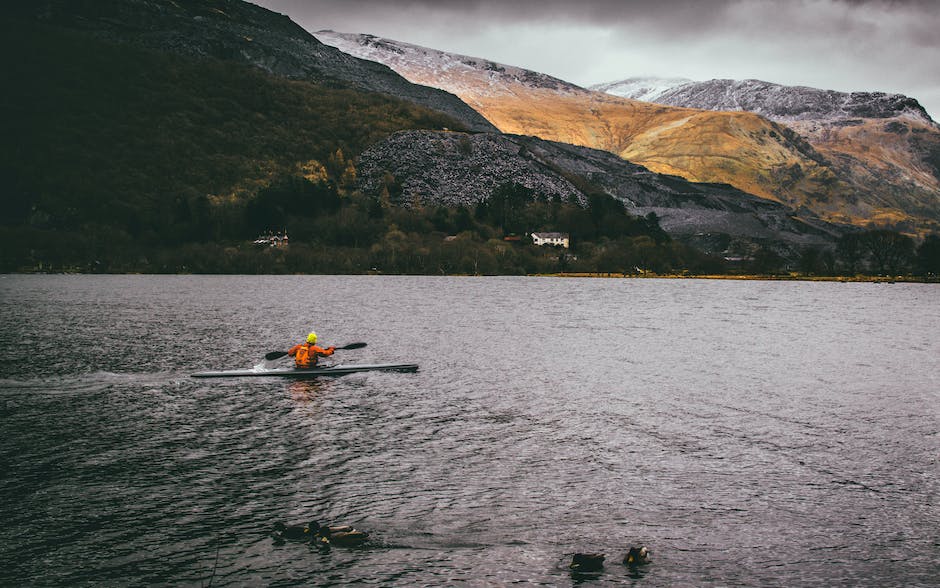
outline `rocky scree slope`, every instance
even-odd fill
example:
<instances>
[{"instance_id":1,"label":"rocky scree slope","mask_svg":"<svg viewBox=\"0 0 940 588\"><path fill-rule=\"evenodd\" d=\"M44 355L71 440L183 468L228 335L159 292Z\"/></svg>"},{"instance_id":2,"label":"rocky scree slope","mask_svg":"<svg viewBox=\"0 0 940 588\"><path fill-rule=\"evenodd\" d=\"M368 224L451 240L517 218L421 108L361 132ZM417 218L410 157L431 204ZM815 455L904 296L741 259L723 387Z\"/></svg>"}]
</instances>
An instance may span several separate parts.
<instances>
[{"instance_id":1,"label":"rocky scree slope","mask_svg":"<svg viewBox=\"0 0 940 588\"><path fill-rule=\"evenodd\" d=\"M780 249L792 251L809 246L828 247L843 233L843 228L826 223L807 211L796 213L782 204L759 198L726 185L692 183L678 177L658 174L604 151L544 140L529 136L421 131L405 131L393 135L365 151L360 157L358 184L363 193L378 196L391 176L401 189L395 202L404 206L438 204L473 206L486 198L501 184L515 182L534 190L536 194L581 203L586 202L585 188L606 193L624 202L628 212L641 217L655 211L664 230L679 239L700 237L705 234L721 234L754 242L772 243Z\"/></svg>"}]
</instances>

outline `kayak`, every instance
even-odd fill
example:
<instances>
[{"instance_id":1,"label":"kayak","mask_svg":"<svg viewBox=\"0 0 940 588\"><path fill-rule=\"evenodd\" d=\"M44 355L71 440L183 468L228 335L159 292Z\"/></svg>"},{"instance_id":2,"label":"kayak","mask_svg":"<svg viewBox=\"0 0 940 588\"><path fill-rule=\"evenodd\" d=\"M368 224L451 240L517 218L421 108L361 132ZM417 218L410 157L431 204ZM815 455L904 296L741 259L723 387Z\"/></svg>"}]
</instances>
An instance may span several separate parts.
<instances>
[{"instance_id":1,"label":"kayak","mask_svg":"<svg viewBox=\"0 0 940 588\"><path fill-rule=\"evenodd\" d=\"M374 371L416 372L418 368L418 364L393 364L354 364L304 369L290 368L211 371L194 373L190 377L199 378L250 377L271 377L304 378L338 376L354 373Z\"/></svg>"}]
</instances>

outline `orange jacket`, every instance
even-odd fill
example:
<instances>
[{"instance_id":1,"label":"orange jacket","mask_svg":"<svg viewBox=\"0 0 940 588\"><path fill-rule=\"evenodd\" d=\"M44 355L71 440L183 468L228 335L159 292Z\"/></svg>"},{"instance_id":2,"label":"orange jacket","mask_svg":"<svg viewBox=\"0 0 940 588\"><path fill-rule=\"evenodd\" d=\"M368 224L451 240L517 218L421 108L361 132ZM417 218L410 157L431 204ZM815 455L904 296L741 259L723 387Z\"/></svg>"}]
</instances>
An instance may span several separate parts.
<instances>
[{"instance_id":1,"label":"orange jacket","mask_svg":"<svg viewBox=\"0 0 940 588\"><path fill-rule=\"evenodd\" d=\"M336 347L332 346L325 349L308 343L304 343L296 345L288 350L288 355L295 357L295 366L298 368L310 368L316 366L319 356L328 356L333 354Z\"/></svg>"}]
</instances>

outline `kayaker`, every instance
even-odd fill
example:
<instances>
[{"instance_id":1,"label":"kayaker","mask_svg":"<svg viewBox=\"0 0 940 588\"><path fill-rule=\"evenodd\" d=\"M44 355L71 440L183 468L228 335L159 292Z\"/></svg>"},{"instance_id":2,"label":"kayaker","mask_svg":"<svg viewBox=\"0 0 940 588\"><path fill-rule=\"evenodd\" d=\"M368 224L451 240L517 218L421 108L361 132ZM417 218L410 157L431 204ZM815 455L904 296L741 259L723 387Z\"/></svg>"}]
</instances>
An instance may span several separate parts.
<instances>
[{"instance_id":1,"label":"kayaker","mask_svg":"<svg viewBox=\"0 0 940 588\"><path fill-rule=\"evenodd\" d=\"M329 356L334 353L335 345L324 349L316 345L317 337L316 332L310 332L305 342L294 346L288 350L288 355L295 357L295 367L301 369L312 368L316 366L320 356Z\"/></svg>"}]
</instances>

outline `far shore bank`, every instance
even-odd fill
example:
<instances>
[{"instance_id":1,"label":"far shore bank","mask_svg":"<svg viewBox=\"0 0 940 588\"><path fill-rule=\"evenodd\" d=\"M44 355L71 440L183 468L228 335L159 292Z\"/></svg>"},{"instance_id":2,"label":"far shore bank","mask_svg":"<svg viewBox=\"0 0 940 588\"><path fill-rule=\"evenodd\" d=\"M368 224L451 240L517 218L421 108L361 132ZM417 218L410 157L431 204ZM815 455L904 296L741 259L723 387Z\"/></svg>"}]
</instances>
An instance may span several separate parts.
<instances>
[{"instance_id":1,"label":"far shore bank","mask_svg":"<svg viewBox=\"0 0 940 588\"><path fill-rule=\"evenodd\" d=\"M866 275L844 276L816 276L796 274L778 275L744 274L661 274L649 273L639 274L608 272L560 272L550 273L526 274L529 277L624 279L666 279L689 280L732 280L755 281L800 281L862 283L919 283L936 284L940 283L940 276L872 276ZM441 274L399 274L376 272L369 272L358 274L309 274L299 273L267 274L238 274L188 273L184 272L172 273L125 272L111 273L85 272L67 270L63 271L28 271L0 273L0 276L25 275L135 275L162 276L197 275L213 276L230 275L263 275L274 276L307 275L349 275L392 276L423 275L441 277ZM487 274L483 275L465 274L444 274L451 277L495 277L508 276L513 274Z\"/></svg>"},{"instance_id":2,"label":"far shore bank","mask_svg":"<svg viewBox=\"0 0 940 588\"><path fill-rule=\"evenodd\" d=\"M869 276L865 275L847 276L810 276L797 274L779 275L735 274L694 275L688 274L658 274L586 273L565 272L549 274L538 274L545 277L576 278L606 278L629 279L703 279L726 280L781 281L853 282L866 283L940 283L940 276L925 277L919 276Z\"/></svg>"}]
</instances>

